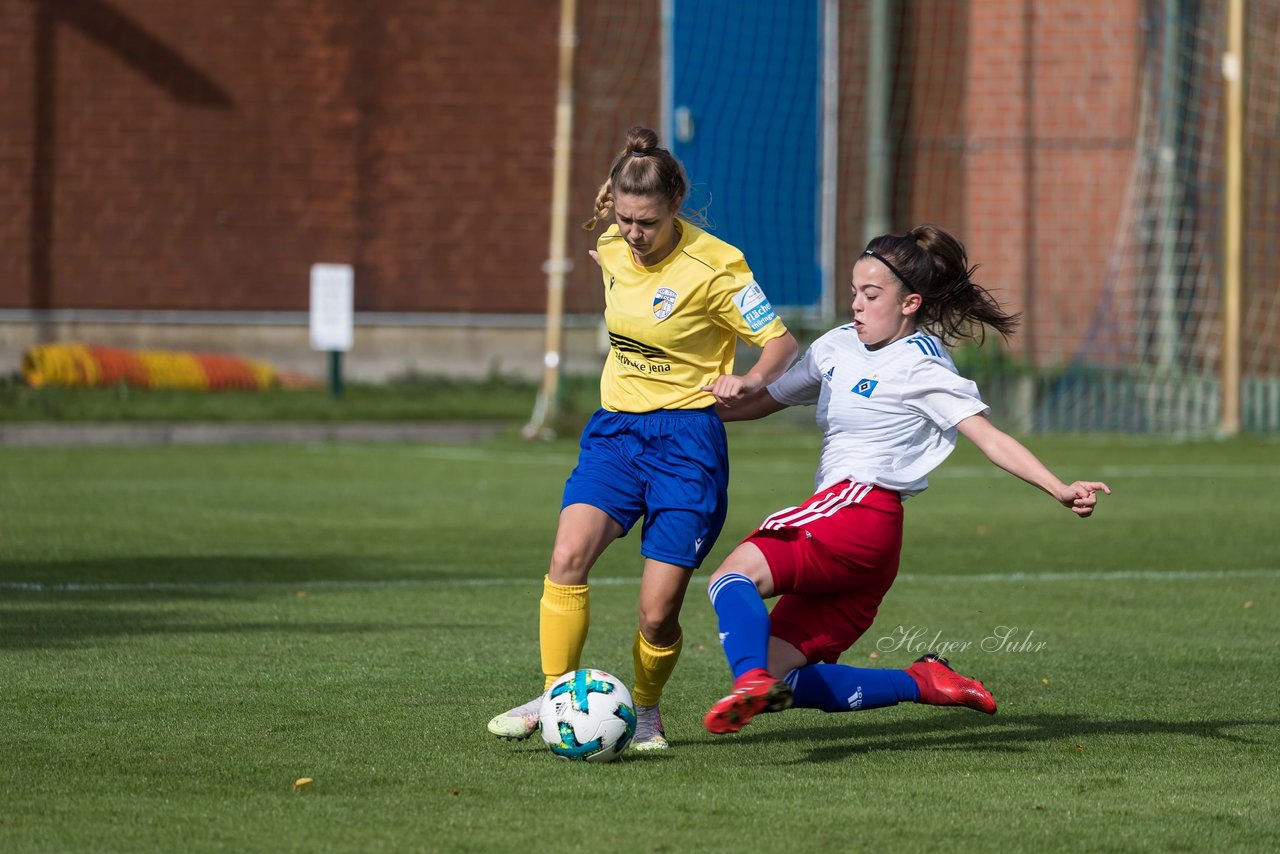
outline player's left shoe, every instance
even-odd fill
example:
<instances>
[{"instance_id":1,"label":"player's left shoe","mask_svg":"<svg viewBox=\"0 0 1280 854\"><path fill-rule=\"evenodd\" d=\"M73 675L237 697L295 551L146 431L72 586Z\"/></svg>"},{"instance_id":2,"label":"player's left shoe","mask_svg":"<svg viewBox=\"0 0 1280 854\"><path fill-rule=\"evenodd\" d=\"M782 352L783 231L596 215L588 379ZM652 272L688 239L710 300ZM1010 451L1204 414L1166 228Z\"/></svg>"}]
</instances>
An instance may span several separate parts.
<instances>
[{"instance_id":1,"label":"player's left shoe","mask_svg":"<svg viewBox=\"0 0 1280 854\"><path fill-rule=\"evenodd\" d=\"M704 717L704 727L710 732L717 734L735 733L742 729L758 714L785 710L792 705L792 692L789 684L775 678L764 668L756 668L735 679L733 692L717 701Z\"/></svg>"},{"instance_id":2,"label":"player's left shoe","mask_svg":"<svg viewBox=\"0 0 1280 854\"><path fill-rule=\"evenodd\" d=\"M635 709L637 721L635 735L631 744L632 750L645 751L665 750L669 748L658 704L648 706L636 704Z\"/></svg>"},{"instance_id":3,"label":"player's left shoe","mask_svg":"<svg viewBox=\"0 0 1280 854\"><path fill-rule=\"evenodd\" d=\"M488 725L488 732L500 738L518 740L526 739L538 729L542 696L514 708L493 718Z\"/></svg>"},{"instance_id":4,"label":"player's left shoe","mask_svg":"<svg viewBox=\"0 0 1280 854\"><path fill-rule=\"evenodd\" d=\"M935 653L927 653L911 665L906 671L915 681L920 692L920 702L924 704L947 706L965 706L989 714L996 713L996 702L991 694L980 681L962 676L951 668L946 660Z\"/></svg>"}]
</instances>

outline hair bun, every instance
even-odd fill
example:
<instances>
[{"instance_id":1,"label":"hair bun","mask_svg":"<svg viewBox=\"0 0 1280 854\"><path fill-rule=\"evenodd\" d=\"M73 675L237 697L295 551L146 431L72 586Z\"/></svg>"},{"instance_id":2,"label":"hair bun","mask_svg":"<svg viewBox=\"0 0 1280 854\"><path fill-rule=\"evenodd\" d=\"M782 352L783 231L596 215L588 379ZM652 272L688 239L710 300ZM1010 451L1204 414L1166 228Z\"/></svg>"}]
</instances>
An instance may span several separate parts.
<instances>
[{"instance_id":1,"label":"hair bun","mask_svg":"<svg viewBox=\"0 0 1280 854\"><path fill-rule=\"evenodd\" d=\"M658 148L659 139L657 133L651 129L640 125L630 127L626 135L626 147L633 156L646 156Z\"/></svg>"}]
</instances>

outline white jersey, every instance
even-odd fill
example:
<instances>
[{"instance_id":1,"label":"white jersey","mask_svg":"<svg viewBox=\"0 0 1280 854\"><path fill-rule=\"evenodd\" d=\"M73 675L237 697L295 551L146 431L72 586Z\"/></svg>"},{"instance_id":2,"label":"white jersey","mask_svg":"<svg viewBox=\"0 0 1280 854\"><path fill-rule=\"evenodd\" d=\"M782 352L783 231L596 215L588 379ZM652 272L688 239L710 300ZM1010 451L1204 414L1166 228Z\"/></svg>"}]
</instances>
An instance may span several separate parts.
<instances>
[{"instance_id":1,"label":"white jersey","mask_svg":"<svg viewBox=\"0 0 1280 854\"><path fill-rule=\"evenodd\" d=\"M845 480L881 487L901 493L906 498L927 488L927 475L949 456L956 446L957 423L970 416L988 411L975 384L957 373L954 363L937 338L921 332L898 340L872 352L858 339L853 325L835 328L816 340L803 357L767 389L780 404L817 406L816 420L825 435L815 481L815 493Z\"/></svg>"}]
</instances>

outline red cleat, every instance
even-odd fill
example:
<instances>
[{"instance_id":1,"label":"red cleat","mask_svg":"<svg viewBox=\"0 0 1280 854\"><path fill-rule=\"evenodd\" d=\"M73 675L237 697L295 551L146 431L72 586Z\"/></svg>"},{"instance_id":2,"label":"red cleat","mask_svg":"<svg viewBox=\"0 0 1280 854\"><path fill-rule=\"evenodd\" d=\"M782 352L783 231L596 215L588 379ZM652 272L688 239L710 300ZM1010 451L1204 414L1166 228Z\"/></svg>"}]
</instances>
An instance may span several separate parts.
<instances>
[{"instance_id":1,"label":"red cleat","mask_svg":"<svg viewBox=\"0 0 1280 854\"><path fill-rule=\"evenodd\" d=\"M781 711L790 707L792 702L791 688L787 683L776 679L766 669L758 668L744 674L735 680L733 692L716 702L704 718L704 726L711 733L726 734L740 731L759 713Z\"/></svg>"},{"instance_id":2,"label":"red cleat","mask_svg":"<svg viewBox=\"0 0 1280 854\"><path fill-rule=\"evenodd\" d=\"M965 706L989 714L996 713L996 702L980 681L962 676L951 668L946 660L934 653L928 653L906 669L920 690L920 703L944 706Z\"/></svg>"}]
</instances>

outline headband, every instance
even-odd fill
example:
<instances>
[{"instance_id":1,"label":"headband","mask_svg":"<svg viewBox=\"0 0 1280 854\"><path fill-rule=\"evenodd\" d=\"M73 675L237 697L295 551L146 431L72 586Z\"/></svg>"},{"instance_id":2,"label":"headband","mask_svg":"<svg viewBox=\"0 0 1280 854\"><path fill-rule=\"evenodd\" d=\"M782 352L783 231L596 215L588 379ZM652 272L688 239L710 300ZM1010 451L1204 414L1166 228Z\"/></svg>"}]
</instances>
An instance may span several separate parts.
<instances>
[{"instance_id":1,"label":"headband","mask_svg":"<svg viewBox=\"0 0 1280 854\"><path fill-rule=\"evenodd\" d=\"M862 254L865 256L871 256L886 266L902 283L911 293L919 293L901 272L886 258L879 253L870 249L866 249Z\"/></svg>"}]
</instances>

